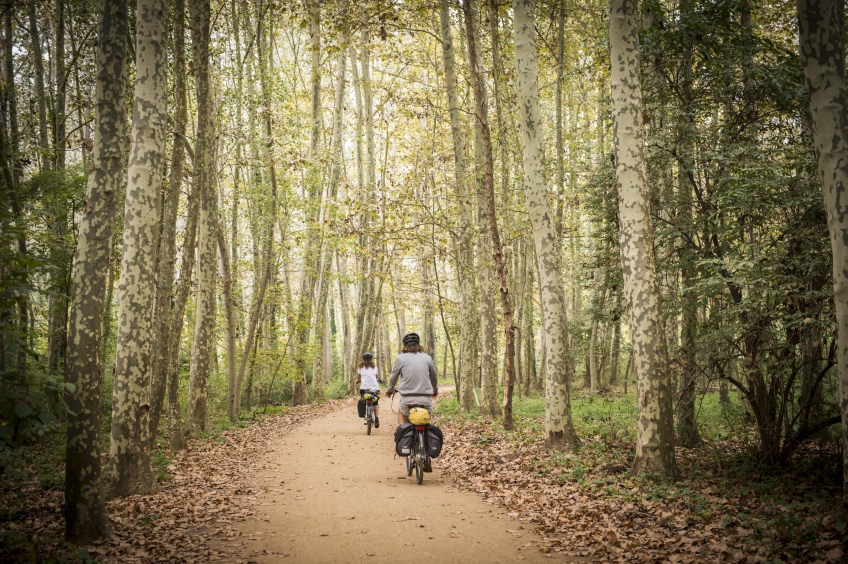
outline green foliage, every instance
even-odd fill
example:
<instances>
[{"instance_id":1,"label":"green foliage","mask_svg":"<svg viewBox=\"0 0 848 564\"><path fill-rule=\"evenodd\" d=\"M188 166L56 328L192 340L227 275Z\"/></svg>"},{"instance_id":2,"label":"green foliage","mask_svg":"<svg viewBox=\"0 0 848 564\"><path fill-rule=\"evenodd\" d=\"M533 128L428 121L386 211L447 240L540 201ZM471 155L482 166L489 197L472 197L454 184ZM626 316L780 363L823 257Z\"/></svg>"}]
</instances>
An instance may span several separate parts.
<instances>
[{"instance_id":1,"label":"green foliage","mask_svg":"<svg viewBox=\"0 0 848 564\"><path fill-rule=\"evenodd\" d=\"M341 399L348 396L348 382L343 378L331 380L326 386L324 392L325 397L329 399Z\"/></svg>"},{"instance_id":2,"label":"green foliage","mask_svg":"<svg viewBox=\"0 0 848 564\"><path fill-rule=\"evenodd\" d=\"M16 372L7 371L3 374L2 401L0 412L0 448L14 448L58 428L57 416L63 416L67 411L64 395L74 389L73 384L61 382L56 376L42 374L32 375L24 382Z\"/></svg>"},{"instance_id":3,"label":"green foliage","mask_svg":"<svg viewBox=\"0 0 848 564\"><path fill-rule=\"evenodd\" d=\"M455 418L462 413L458 400L453 395L449 397L440 399L436 405L434 412L439 415L448 417Z\"/></svg>"},{"instance_id":4,"label":"green foliage","mask_svg":"<svg viewBox=\"0 0 848 564\"><path fill-rule=\"evenodd\" d=\"M163 450L154 450L151 461L158 482L165 482L170 480L171 476L169 468L172 463L167 451Z\"/></svg>"}]
</instances>

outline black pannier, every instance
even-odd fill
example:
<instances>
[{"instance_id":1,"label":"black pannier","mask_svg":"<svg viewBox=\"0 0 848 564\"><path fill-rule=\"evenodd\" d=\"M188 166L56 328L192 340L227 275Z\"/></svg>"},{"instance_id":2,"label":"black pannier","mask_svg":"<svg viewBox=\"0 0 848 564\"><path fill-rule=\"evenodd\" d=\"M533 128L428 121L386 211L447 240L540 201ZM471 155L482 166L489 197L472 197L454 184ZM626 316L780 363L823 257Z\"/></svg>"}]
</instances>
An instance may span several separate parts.
<instances>
[{"instance_id":1,"label":"black pannier","mask_svg":"<svg viewBox=\"0 0 848 564\"><path fill-rule=\"evenodd\" d=\"M435 458L439 456L441 452L443 444L443 435L441 430L432 424L427 427L426 440L427 452L431 458Z\"/></svg>"},{"instance_id":2,"label":"black pannier","mask_svg":"<svg viewBox=\"0 0 848 564\"><path fill-rule=\"evenodd\" d=\"M396 450L397 455L404 457L408 456L411 454L415 429L413 424L406 423L397 427L395 432Z\"/></svg>"},{"instance_id":3,"label":"black pannier","mask_svg":"<svg viewBox=\"0 0 848 564\"><path fill-rule=\"evenodd\" d=\"M366 407L366 402L364 399L360 399L358 402L357 406L358 414L360 418L364 418L365 417Z\"/></svg>"}]
</instances>

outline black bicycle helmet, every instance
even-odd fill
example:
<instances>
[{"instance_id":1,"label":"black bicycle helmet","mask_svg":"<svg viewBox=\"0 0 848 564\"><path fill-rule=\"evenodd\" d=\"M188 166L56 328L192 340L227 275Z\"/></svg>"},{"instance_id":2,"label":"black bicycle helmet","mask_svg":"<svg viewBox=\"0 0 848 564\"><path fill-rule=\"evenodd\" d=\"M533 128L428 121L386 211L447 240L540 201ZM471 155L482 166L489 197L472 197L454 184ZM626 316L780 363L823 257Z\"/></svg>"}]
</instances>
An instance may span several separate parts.
<instances>
[{"instance_id":1,"label":"black bicycle helmet","mask_svg":"<svg viewBox=\"0 0 848 564\"><path fill-rule=\"evenodd\" d=\"M373 354L369 352L366 352L362 354L363 361L364 360L369 361L373 359Z\"/></svg>"},{"instance_id":2,"label":"black bicycle helmet","mask_svg":"<svg viewBox=\"0 0 848 564\"><path fill-rule=\"evenodd\" d=\"M420 341L420 336L416 333L408 333L403 337L402 342L405 345L418 345Z\"/></svg>"}]
</instances>

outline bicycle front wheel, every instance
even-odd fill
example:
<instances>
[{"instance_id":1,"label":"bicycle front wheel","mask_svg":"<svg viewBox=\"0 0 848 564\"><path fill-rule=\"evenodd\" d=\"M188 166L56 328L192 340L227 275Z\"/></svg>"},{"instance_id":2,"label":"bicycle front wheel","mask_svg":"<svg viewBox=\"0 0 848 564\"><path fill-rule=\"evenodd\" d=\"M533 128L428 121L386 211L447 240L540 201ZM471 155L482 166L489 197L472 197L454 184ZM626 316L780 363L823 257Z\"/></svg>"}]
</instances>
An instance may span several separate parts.
<instances>
[{"instance_id":1,"label":"bicycle front wheel","mask_svg":"<svg viewBox=\"0 0 848 564\"><path fill-rule=\"evenodd\" d=\"M406 465L407 475L410 476L412 475L413 467L414 466L413 459L414 454L411 454L406 457Z\"/></svg>"}]
</instances>

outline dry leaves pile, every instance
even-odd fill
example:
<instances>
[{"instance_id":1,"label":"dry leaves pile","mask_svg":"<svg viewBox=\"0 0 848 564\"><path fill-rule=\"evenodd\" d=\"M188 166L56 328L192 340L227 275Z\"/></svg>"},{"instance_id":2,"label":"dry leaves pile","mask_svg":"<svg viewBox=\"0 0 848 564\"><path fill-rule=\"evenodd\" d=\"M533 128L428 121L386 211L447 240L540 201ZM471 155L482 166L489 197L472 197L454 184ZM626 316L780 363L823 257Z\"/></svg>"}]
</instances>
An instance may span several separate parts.
<instances>
[{"instance_id":1,"label":"dry leaves pile","mask_svg":"<svg viewBox=\"0 0 848 564\"><path fill-rule=\"evenodd\" d=\"M188 449L176 455L168 469L172 475L154 494L115 499L106 502L113 532L110 540L84 548L99 562L211 562L227 559L227 553L211 548L208 541L233 539L241 535L232 525L254 514L253 501L264 492L245 487L246 478L264 468L263 455L270 450L270 443L295 426L313 418L337 410L351 400L332 400L323 404L292 408L283 415L268 417L249 427L223 432L218 440L192 441ZM53 490L35 507L2 524L2 529L22 533L34 544L40 558L47 552L63 559L84 557L84 553L76 553L63 540L62 491ZM26 556L26 551L17 551L18 557Z\"/></svg>"},{"instance_id":2,"label":"dry leaves pile","mask_svg":"<svg viewBox=\"0 0 848 564\"><path fill-rule=\"evenodd\" d=\"M724 478L686 478L697 455L679 451L678 459L684 478L657 495L655 483L634 477L613 457L588 460L586 452L630 448L629 444L603 444L600 437L584 439L584 446L578 454L552 454L545 449L542 436L523 430L509 435L489 424L458 420L440 423L445 436L445 448L437 465L461 487L479 494L489 502L503 506L514 517L536 525L544 540L540 551L613 562L705 562L758 562L768 558L809 562L844 562L843 525L819 509L827 499L839 500L840 491L827 492L798 489L791 492L793 498L782 506L760 497L749 488L728 487ZM838 500L831 506L836 512Z\"/></svg>"}]
</instances>

